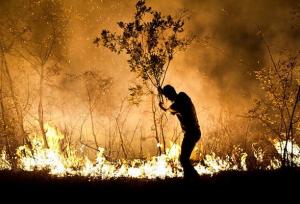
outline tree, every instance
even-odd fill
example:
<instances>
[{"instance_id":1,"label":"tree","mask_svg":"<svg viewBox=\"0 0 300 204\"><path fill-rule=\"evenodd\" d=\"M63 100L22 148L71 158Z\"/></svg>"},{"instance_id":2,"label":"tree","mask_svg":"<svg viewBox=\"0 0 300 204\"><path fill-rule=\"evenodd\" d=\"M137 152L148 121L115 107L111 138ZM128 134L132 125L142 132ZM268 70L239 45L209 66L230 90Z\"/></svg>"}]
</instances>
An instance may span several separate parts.
<instances>
[{"instance_id":1,"label":"tree","mask_svg":"<svg viewBox=\"0 0 300 204\"><path fill-rule=\"evenodd\" d=\"M157 88L162 86L164 82L170 63L174 58L175 54L179 51L184 51L191 43L196 36L188 36L184 34L184 30L185 20L188 18L186 10L180 11L176 17L170 15L164 16L159 12L146 5L145 0L138 0L136 4L136 10L134 14L134 20L131 22L117 22L118 25L121 30L120 34L107 30L103 30L100 36L96 38L94 42L98 45L102 45L117 54L125 53L128 57L127 61L130 68L130 71L135 73L139 81L134 86L129 88L131 101L136 104L141 103L140 96L149 95L152 97L152 109L156 143L160 143L158 131L160 130L163 142L165 145L165 140L162 126L163 118L162 114L156 114L156 102L153 96L154 94L153 88ZM159 92L157 100L162 101L162 97ZM159 154L162 152L159 146ZM158 122L161 123L159 129ZM146 88L146 92L142 90Z\"/></svg>"},{"instance_id":2,"label":"tree","mask_svg":"<svg viewBox=\"0 0 300 204\"><path fill-rule=\"evenodd\" d=\"M22 44L22 50L18 52L21 57L30 63L39 76L39 80L38 89L39 89L38 116L39 127L43 137L44 145L49 148L46 136L46 131L44 127L44 109L45 81L49 75L58 74L61 68L60 66L63 62L66 52L65 46L66 40L66 31L68 22L67 19L67 13L63 7L62 1L42 0L43 1L34 0L26 2L24 6L28 11L29 15L27 15L24 21L29 31L21 40Z\"/></svg>"},{"instance_id":3,"label":"tree","mask_svg":"<svg viewBox=\"0 0 300 204\"><path fill-rule=\"evenodd\" d=\"M100 73L96 71L86 71L80 76L83 81L86 92L85 91L86 96L83 98L87 98L87 102L89 117L90 120L92 133L96 147L97 151L99 147L99 145L97 139L97 134L95 130L95 124L94 113L97 108L99 109L99 106L104 104L105 100L103 99L107 99L109 93L111 89L112 83L112 78L108 77L102 77L104 76Z\"/></svg>"},{"instance_id":4,"label":"tree","mask_svg":"<svg viewBox=\"0 0 300 204\"><path fill-rule=\"evenodd\" d=\"M1 2L0 13L0 72L1 76L0 83L0 101L1 123L1 137L6 138L6 147L13 164L15 164L14 159L14 151L17 146L25 142L28 142L27 138L27 134L24 127L24 116L25 104L21 101L17 86L14 80L14 70L18 65L19 60L15 58L15 50L19 45L19 39L27 33L28 29L25 27L21 17L24 13L21 9L17 14L14 12L20 8L20 3L13 2L13 6L6 2Z\"/></svg>"},{"instance_id":5,"label":"tree","mask_svg":"<svg viewBox=\"0 0 300 204\"><path fill-rule=\"evenodd\" d=\"M164 16L159 12L154 10L150 7L146 6L145 0L138 0L136 4L136 10L134 16L134 21L126 23L121 21L117 23L122 32L119 34L106 30L102 30L100 37L97 37L94 42L98 45L101 44L105 47L118 54L125 53L129 58L127 61L130 67L130 71L136 73L139 78L146 82L150 81L153 86L157 87L162 85L165 79L166 74L170 64L173 59L176 52L179 51L185 50L195 37L188 37L183 34L184 32L185 19L187 18L187 11L182 11L176 18L170 15Z\"/></svg>"},{"instance_id":6,"label":"tree","mask_svg":"<svg viewBox=\"0 0 300 204\"><path fill-rule=\"evenodd\" d=\"M277 139L284 142L282 149L282 153L281 158L283 167L293 165L293 150L288 151L288 143L290 142L293 144L299 136L299 129L296 128L300 126L300 113L299 104L300 94L299 71L297 56L293 56L282 53L276 60L274 57L268 44L262 34L262 38L265 44L271 61L271 65L263 67L263 68L255 72L256 77L259 81L261 87L265 94L262 98L256 101L256 105L249 111L249 116L260 121L264 126L266 131L265 134L272 135Z\"/></svg>"}]
</instances>

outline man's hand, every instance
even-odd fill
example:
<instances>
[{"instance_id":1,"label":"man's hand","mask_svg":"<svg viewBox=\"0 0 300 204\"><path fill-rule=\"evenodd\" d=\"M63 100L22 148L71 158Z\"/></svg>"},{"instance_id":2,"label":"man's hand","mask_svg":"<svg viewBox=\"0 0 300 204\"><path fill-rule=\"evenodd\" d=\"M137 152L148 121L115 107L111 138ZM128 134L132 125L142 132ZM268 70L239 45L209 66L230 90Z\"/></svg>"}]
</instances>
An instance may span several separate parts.
<instances>
[{"instance_id":1,"label":"man's hand","mask_svg":"<svg viewBox=\"0 0 300 204\"><path fill-rule=\"evenodd\" d=\"M163 102L159 102L159 106L162 110L166 111L167 109L163 106Z\"/></svg>"},{"instance_id":2,"label":"man's hand","mask_svg":"<svg viewBox=\"0 0 300 204\"><path fill-rule=\"evenodd\" d=\"M160 85L159 87L158 85L157 90L159 94L163 94L163 90Z\"/></svg>"}]
</instances>

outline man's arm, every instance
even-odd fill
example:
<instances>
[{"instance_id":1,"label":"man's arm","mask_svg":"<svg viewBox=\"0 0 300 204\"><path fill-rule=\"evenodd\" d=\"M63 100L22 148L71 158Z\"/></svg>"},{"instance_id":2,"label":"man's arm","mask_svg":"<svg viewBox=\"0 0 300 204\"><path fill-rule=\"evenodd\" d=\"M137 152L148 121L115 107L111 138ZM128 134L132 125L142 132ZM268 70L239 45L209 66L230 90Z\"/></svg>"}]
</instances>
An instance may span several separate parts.
<instances>
[{"instance_id":1,"label":"man's arm","mask_svg":"<svg viewBox=\"0 0 300 204\"><path fill-rule=\"evenodd\" d=\"M173 103L168 109L172 115L178 114L179 112L178 111L177 104L175 103Z\"/></svg>"},{"instance_id":2,"label":"man's arm","mask_svg":"<svg viewBox=\"0 0 300 204\"><path fill-rule=\"evenodd\" d=\"M174 115L178 113L176 110L172 109L172 106L171 106L168 108L166 108L164 107L162 102L160 102L159 105L160 108L165 111L169 111L172 115Z\"/></svg>"},{"instance_id":3,"label":"man's arm","mask_svg":"<svg viewBox=\"0 0 300 204\"><path fill-rule=\"evenodd\" d=\"M159 102L159 106L162 110L167 111L168 109L163 106L163 102Z\"/></svg>"},{"instance_id":4,"label":"man's arm","mask_svg":"<svg viewBox=\"0 0 300 204\"><path fill-rule=\"evenodd\" d=\"M157 88L158 93L162 98L163 92L163 91L161 87L159 85ZM167 107L166 109L163 105L162 99L159 103L159 106L162 110L167 111Z\"/></svg>"}]
</instances>

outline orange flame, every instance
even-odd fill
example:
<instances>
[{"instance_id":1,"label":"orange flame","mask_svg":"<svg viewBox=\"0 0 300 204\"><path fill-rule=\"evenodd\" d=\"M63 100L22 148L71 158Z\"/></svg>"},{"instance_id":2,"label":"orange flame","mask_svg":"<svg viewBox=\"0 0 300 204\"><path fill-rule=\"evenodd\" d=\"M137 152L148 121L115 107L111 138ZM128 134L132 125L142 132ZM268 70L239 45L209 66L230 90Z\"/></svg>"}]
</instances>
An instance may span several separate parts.
<instances>
[{"instance_id":1,"label":"orange flame","mask_svg":"<svg viewBox=\"0 0 300 204\"><path fill-rule=\"evenodd\" d=\"M21 146L17 149L18 163L19 168L26 171L43 170L48 170L50 174L59 176L76 175L106 179L120 177L142 178L146 178L150 179L159 178L163 179L167 177L182 177L183 173L182 168L178 160L180 153L180 145L171 143L165 154L159 155L146 160L137 159L131 160L119 160L115 162L108 161L105 157L103 148L99 148L95 163L85 156L80 156L76 154L76 150L72 146L68 146L63 154L60 149L60 142L65 137L55 128L46 123L45 128L47 132L46 136L49 144L49 148L44 148L43 141L39 135L31 135L31 148L26 145ZM234 163L231 157L227 156L224 160L213 153L205 156L203 163L196 164L195 168L200 175L217 173L221 171L232 170L247 170L246 162L247 154L240 149L236 149L240 152L240 164ZM6 152L3 150L1 154L0 163L0 170L7 169L11 169L11 165L7 159ZM296 161L300 164L300 149L298 145L293 147ZM279 161L272 160L269 168L277 168L281 165ZM263 153L259 150L257 153L261 158ZM282 143L278 142L274 144L276 147Z\"/></svg>"}]
</instances>

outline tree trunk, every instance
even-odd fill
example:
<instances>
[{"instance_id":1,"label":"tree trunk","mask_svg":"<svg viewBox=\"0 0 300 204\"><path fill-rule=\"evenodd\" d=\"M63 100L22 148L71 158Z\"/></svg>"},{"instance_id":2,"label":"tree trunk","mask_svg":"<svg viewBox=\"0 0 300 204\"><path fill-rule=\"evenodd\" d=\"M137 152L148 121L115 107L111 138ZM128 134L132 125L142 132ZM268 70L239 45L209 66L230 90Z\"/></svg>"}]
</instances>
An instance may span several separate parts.
<instances>
[{"instance_id":1,"label":"tree trunk","mask_svg":"<svg viewBox=\"0 0 300 204\"><path fill-rule=\"evenodd\" d=\"M91 124L92 132L95 144L97 149L99 148L99 145L98 144L96 135L94 125L93 110L92 104L92 100L89 89L87 88L88 99L89 107L89 111Z\"/></svg>"},{"instance_id":2,"label":"tree trunk","mask_svg":"<svg viewBox=\"0 0 300 204\"><path fill-rule=\"evenodd\" d=\"M156 117L155 99L154 95L152 95L152 112L153 120L155 131L155 137L157 144L160 144L160 141L159 136L157 124ZM158 147L158 155L161 155L162 154L162 150L160 145Z\"/></svg>"},{"instance_id":3,"label":"tree trunk","mask_svg":"<svg viewBox=\"0 0 300 204\"><path fill-rule=\"evenodd\" d=\"M44 142L44 146L47 148L49 148L48 141L47 142L46 132L44 126L44 120L43 103L43 93L44 85L43 87L44 79L44 65L41 65L40 69L40 73L39 94L38 114L39 125Z\"/></svg>"},{"instance_id":4,"label":"tree trunk","mask_svg":"<svg viewBox=\"0 0 300 204\"><path fill-rule=\"evenodd\" d=\"M27 135L24 128L24 124L23 111L17 98L14 84L7 62L6 57L4 53L3 47L1 47L1 56L4 70L3 70L7 78L8 82L9 89L11 97L13 102L14 108L16 112L17 120L17 126L20 132L19 133L23 142L26 141L27 141Z\"/></svg>"},{"instance_id":5,"label":"tree trunk","mask_svg":"<svg viewBox=\"0 0 300 204\"><path fill-rule=\"evenodd\" d=\"M164 133L163 120L164 114L162 113L160 117L160 125L159 123L160 127L161 137L162 138L163 146L163 153L166 154L166 141Z\"/></svg>"},{"instance_id":6,"label":"tree trunk","mask_svg":"<svg viewBox=\"0 0 300 204\"><path fill-rule=\"evenodd\" d=\"M292 108L292 115L291 113L289 124L287 138L288 138L285 144L286 158L286 162L289 164L287 165L292 165L293 163L293 146L294 132L293 121L297 107L298 101L299 103L300 93L300 86L299 84L295 100L295 102ZM287 146L288 140L290 141L292 146L291 158L290 160L292 161L289 161L289 156L287 150Z\"/></svg>"},{"instance_id":7,"label":"tree trunk","mask_svg":"<svg viewBox=\"0 0 300 204\"><path fill-rule=\"evenodd\" d=\"M119 126L118 120L116 118L116 123L119 134L121 145L122 150L125 158L125 159L129 158L127 156L127 153L124 140L122 135L122 131Z\"/></svg>"}]
</instances>

